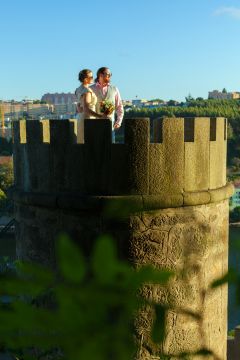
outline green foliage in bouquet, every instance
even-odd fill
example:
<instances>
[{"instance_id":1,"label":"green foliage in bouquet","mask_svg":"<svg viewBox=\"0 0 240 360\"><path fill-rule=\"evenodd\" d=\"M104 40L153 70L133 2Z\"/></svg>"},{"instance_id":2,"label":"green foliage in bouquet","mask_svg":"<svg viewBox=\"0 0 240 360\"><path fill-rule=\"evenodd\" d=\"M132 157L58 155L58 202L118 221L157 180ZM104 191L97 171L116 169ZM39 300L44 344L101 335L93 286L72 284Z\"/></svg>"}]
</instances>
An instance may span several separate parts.
<instances>
[{"instance_id":1,"label":"green foliage in bouquet","mask_svg":"<svg viewBox=\"0 0 240 360\"><path fill-rule=\"evenodd\" d=\"M104 100L100 102L100 109L101 113L102 113L106 115L111 115L115 109L115 107L113 103L109 100Z\"/></svg>"}]
</instances>

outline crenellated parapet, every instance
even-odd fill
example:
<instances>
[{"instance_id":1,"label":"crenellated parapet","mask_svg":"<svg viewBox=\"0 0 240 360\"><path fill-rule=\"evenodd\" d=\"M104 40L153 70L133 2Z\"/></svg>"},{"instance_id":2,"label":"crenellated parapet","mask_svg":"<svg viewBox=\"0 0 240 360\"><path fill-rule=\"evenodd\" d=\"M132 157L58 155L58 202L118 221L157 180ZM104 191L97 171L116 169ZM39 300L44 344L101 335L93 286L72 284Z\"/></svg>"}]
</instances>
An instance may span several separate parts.
<instances>
[{"instance_id":1,"label":"crenellated parapet","mask_svg":"<svg viewBox=\"0 0 240 360\"><path fill-rule=\"evenodd\" d=\"M145 207L170 207L208 203L228 198L232 191L231 185L226 185L226 133L227 123L225 118L172 118L156 119L154 123L152 141L150 143L150 131L149 120L145 118L127 119L125 123L125 139L123 144L111 144L111 124L109 120L101 120L93 119L85 121L85 144L77 143L78 131L77 120L14 121L14 153L15 183L16 189L29 193L71 193L92 196L139 196Z\"/></svg>"}]
</instances>

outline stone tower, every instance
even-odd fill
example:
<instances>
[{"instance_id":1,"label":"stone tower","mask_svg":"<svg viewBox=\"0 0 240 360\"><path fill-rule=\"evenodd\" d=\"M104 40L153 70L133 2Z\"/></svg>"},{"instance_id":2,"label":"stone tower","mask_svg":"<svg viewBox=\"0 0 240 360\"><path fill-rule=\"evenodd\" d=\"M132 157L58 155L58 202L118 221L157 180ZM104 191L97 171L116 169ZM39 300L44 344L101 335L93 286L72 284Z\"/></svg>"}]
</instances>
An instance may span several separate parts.
<instances>
[{"instance_id":1,"label":"stone tower","mask_svg":"<svg viewBox=\"0 0 240 360\"><path fill-rule=\"evenodd\" d=\"M54 241L61 230L67 231L88 253L97 235L108 232L114 235L121 257L129 259L135 266L152 263L155 267L186 271L175 277L170 287L146 286L143 291L144 295L162 303L170 302L180 311L170 310L167 319L167 336L163 346L166 353L176 355L182 352L195 351L203 346L212 350L222 359L226 359L227 313L227 286L206 292L210 282L226 273L228 266L228 199L232 193L232 185L226 183L226 118L168 118L155 120L153 131L153 143L150 142L149 119L140 118L125 120L125 144L111 144L111 123L107 120L88 120L85 124L85 144L77 144L77 125L71 121L22 121L14 123L14 158L15 186L13 194L17 224L17 257L54 266L55 260ZM158 350L148 337L151 318L146 309L137 320L137 335L141 342L141 359L153 359ZM130 206L131 211L121 221L113 223L106 215L105 208L117 209L118 204ZM180 309L203 314L201 324Z\"/></svg>"}]
</instances>

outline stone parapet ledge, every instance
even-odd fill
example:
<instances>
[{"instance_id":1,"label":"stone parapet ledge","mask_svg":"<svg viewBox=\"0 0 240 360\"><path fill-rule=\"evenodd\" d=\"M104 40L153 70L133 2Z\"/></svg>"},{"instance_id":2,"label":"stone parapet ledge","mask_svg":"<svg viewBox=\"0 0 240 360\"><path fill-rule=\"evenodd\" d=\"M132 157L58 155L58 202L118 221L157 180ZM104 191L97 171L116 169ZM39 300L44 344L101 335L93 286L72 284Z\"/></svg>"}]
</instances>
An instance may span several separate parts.
<instances>
[{"instance_id":1,"label":"stone parapet ledge","mask_svg":"<svg viewBox=\"0 0 240 360\"><path fill-rule=\"evenodd\" d=\"M219 189L197 192L185 192L177 194L166 194L166 196L156 195L137 195L115 196L88 196L79 194L65 193L46 193L26 192L12 188L8 195L17 203L22 203L28 205L51 208L86 210L99 210L112 205L118 203L126 207L127 205L134 211L149 211L159 209L201 205L213 203L222 201L231 197L234 191L234 187L232 183L228 183L227 185Z\"/></svg>"},{"instance_id":2,"label":"stone parapet ledge","mask_svg":"<svg viewBox=\"0 0 240 360\"><path fill-rule=\"evenodd\" d=\"M78 132L77 121L62 120L26 121L14 121L13 127L14 141L14 175L16 187L27 192L49 193L54 192L80 193L87 195L105 195L109 196L128 195L156 195L165 199L165 194L172 196L176 194L189 193L197 193L194 201L192 195L185 197L184 203L208 202L209 190L220 189L226 185L226 153L227 145L226 134L227 122L225 118L211 118L165 118L154 121L153 131L150 135L150 122L148 118L125 119L124 143L111 144L111 120L89 119L85 121L84 129L85 143L78 143Z\"/></svg>"}]
</instances>

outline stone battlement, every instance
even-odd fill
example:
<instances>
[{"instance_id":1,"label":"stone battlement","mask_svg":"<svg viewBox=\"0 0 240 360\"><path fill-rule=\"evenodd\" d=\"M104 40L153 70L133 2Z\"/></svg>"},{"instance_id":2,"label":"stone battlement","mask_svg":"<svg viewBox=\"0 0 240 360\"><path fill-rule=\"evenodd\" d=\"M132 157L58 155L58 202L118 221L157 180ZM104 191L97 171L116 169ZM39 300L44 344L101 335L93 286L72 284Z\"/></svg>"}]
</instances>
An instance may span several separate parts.
<instances>
[{"instance_id":1,"label":"stone battlement","mask_svg":"<svg viewBox=\"0 0 240 360\"><path fill-rule=\"evenodd\" d=\"M15 121L13 126L14 136L14 150L15 188L25 192L45 193L64 192L82 195L112 196L121 195L154 195L163 198L167 196L175 199L175 206L182 206L182 200L176 200L185 193L185 204L190 205L196 203L208 203L214 201L212 194L217 194L221 188L226 188L226 118L173 118L155 119L153 129L153 143L150 143L150 124L148 119L144 118L125 120L125 144L111 144L111 124L109 120L101 120L93 119L85 121L85 144L77 144L77 122L72 120ZM229 188L225 197L229 196Z\"/></svg>"}]
</instances>

